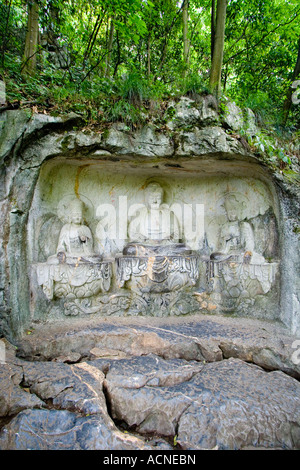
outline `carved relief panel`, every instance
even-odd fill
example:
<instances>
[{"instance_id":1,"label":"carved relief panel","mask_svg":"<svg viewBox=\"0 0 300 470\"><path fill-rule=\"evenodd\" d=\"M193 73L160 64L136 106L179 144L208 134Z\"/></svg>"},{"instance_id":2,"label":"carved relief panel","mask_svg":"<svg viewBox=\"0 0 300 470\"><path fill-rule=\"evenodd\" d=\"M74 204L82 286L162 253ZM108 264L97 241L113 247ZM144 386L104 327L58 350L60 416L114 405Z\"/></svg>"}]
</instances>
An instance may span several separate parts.
<instances>
[{"instance_id":1,"label":"carved relief panel","mask_svg":"<svg viewBox=\"0 0 300 470\"><path fill-rule=\"evenodd\" d=\"M189 176L181 175L171 178L167 174L158 178L139 172L128 174L124 169L114 173L107 168L105 173L99 164L82 165L52 162L44 167L36 192L30 218L28 236L32 269L33 316L38 317L41 304L51 316L78 315L147 315L154 316L181 315L202 312L269 317L268 306L277 304L279 264L277 218L272 196L265 184L250 178Z\"/></svg>"}]
</instances>

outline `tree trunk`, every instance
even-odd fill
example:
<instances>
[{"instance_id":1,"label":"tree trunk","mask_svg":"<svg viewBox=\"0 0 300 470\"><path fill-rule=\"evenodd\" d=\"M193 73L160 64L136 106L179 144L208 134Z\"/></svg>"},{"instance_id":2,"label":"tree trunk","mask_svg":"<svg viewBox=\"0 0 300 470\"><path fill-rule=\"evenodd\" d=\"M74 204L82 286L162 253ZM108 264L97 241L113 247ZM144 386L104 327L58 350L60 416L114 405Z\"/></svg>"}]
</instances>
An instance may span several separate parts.
<instances>
[{"instance_id":1,"label":"tree trunk","mask_svg":"<svg viewBox=\"0 0 300 470\"><path fill-rule=\"evenodd\" d=\"M38 3L34 2L32 3L28 3L28 18L26 35L25 42L24 56L22 68L22 73L26 75L33 75L36 70L37 55L38 47L39 25L39 7Z\"/></svg>"},{"instance_id":2,"label":"tree trunk","mask_svg":"<svg viewBox=\"0 0 300 470\"><path fill-rule=\"evenodd\" d=\"M184 69L184 75L186 74L188 66L189 58L189 49L188 28L188 10L189 4L188 0L185 0L183 6L183 10L182 14L183 16L183 49Z\"/></svg>"},{"instance_id":3,"label":"tree trunk","mask_svg":"<svg viewBox=\"0 0 300 470\"><path fill-rule=\"evenodd\" d=\"M211 67L209 86L212 93L219 97L221 93L221 75L223 60L225 33L226 12L227 6L227 0L217 0L217 4L216 25L213 51L214 49Z\"/></svg>"},{"instance_id":4,"label":"tree trunk","mask_svg":"<svg viewBox=\"0 0 300 470\"><path fill-rule=\"evenodd\" d=\"M110 23L110 27L108 44L107 49L106 64L105 73L105 77L109 77L110 75L110 64L112 48L113 43L114 31L114 17L112 17Z\"/></svg>"},{"instance_id":5,"label":"tree trunk","mask_svg":"<svg viewBox=\"0 0 300 470\"><path fill-rule=\"evenodd\" d=\"M292 104L292 96L295 90L292 88L293 82L297 79L300 74L300 38L299 36L298 49L298 54L296 64L293 73L291 81L292 82L287 93L287 94L283 107L283 125L286 125L288 117Z\"/></svg>"},{"instance_id":6,"label":"tree trunk","mask_svg":"<svg viewBox=\"0 0 300 470\"><path fill-rule=\"evenodd\" d=\"M113 76L115 77L116 76L118 67L121 63L121 49L119 37L118 30L116 30L116 34L117 52L117 59L114 68Z\"/></svg>"},{"instance_id":7,"label":"tree trunk","mask_svg":"<svg viewBox=\"0 0 300 470\"><path fill-rule=\"evenodd\" d=\"M214 50L215 32L215 0L212 0L211 15L211 62L212 62Z\"/></svg>"},{"instance_id":8,"label":"tree trunk","mask_svg":"<svg viewBox=\"0 0 300 470\"><path fill-rule=\"evenodd\" d=\"M104 17L104 14L101 19L100 13L97 17L93 30L89 38L88 44L86 49L84 55L83 63L85 64L88 58L92 51L94 43L96 39L101 25Z\"/></svg>"}]
</instances>

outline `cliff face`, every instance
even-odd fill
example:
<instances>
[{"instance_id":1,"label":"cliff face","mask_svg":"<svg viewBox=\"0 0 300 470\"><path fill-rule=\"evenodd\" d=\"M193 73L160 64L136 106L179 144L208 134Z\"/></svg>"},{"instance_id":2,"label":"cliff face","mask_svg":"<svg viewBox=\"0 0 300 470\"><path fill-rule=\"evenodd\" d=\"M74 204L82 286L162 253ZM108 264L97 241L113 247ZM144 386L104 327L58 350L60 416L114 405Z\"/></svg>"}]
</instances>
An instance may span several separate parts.
<instances>
[{"instance_id":1,"label":"cliff face","mask_svg":"<svg viewBox=\"0 0 300 470\"><path fill-rule=\"evenodd\" d=\"M27 110L7 111L1 114L0 156L1 160L1 235L0 313L2 334L9 338L20 335L33 321L61 320L71 311L77 315L95 314L101 316L128 313L135 316L142 313L145 304L145 315L156 315L152 308L154 295L150 288L149 299L144 291L138 298L140 305L133 310L124 307L113 310L115 296L123 292L122 302L127 302L131 287L123 276L121 289L116 260L127 243L127 223L133 215L133 204L143 204L143 190L147 182L153 179L163 187L165 197L164 204L179 214L182 239L201 260L192 292L184 297L180 306L174 304L176 295L171 289L165 314L178 315L195 312L228 314L282 321L293 333L300 334L299 218L299 195L298 160L292 157L290 172L281 171L274 159L259 153L247 144L245 136L252 138L259 133L252 111L243 112L230 102L221 117L211 96L194 101L187 98L170 104L160 122L153 120L134 131L122 123L116 123L101 130L86 129L78 115L54 117L42 114L31 114ZM45 291L56 282L52 267L48 269L47 261L56 251L60 231L68 216L62 212L72 198L79 199L85 205L84 224L90 228L94 241L94 250L104 260L109 260L111 281L107 287L101 287L101 296L82 294L74 286L60 295L61 286L51 295ZM216 253L231 254L222 242L235 239L251 252L250 259L236 260L235 268L210 256ZM234 224L226 212L225 201L228 195L235 204L236 218ZM37 268L46 265L46 281L39 282ZM66 298L77 305L65 311ZM154 299L167 296L165 291Z\"/></svg>"}]
</instances>

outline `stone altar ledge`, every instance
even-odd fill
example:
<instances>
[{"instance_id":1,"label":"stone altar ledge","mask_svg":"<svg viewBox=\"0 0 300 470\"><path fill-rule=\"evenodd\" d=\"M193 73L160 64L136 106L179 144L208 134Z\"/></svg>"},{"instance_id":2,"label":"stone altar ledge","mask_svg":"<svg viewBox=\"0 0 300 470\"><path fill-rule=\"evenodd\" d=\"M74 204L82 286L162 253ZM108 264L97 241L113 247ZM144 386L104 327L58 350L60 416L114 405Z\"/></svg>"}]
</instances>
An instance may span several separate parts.
<instances>
[{"instance_id":1,"label":"stone altar ledge","mask_svg":"<svg viewBox=\"0 0 300 470\"><path fill-rule=\"evenodd\" d=\"M17 341L18 356L27 360L62 360L72 353L76 353L77 361L90 360L100 357L131 357L151 354L155 354L165 359L179 358L191 361L210 362L218 361L232 357L250 362L269 370L280 370L296 378L300 378L300 364L295 364L296 352L295 346L297 339L282 323L255 319L196 314L185 317L153 318L138 317L130 318L72 318L45 324L36 323Z\"/></svg>"}]
</instances>

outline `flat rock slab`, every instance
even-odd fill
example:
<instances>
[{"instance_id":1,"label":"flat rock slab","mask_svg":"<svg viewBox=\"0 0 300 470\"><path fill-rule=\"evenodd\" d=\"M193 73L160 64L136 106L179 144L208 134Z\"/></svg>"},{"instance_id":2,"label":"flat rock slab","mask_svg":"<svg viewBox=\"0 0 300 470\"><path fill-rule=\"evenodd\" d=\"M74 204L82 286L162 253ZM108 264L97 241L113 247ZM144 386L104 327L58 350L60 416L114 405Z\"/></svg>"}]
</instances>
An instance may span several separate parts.
<instances>
[{"instance_id":1,"label":"flat rock slab","mask_svg":"<svg viewBox=\"0 0 300 470\"><path fill-rule=\"evenodd\" d=\"M295 361L295 347L297 339L280 323L242 318L202 315L196 315L191 317L166 319L141 317L133 318L120 318L98 319L88 318L68 320L45 325L37 324L30 330L31 334L23 336L17 343L18 349L18 356L28 360L60 360L70 361L70 354L77 358L74 362L84 359L90 360L99 357L131 357L150 354L154 354L165 359L182 358L180 359L213 362L226 358L235 357L258 365L269 370L280 370L296 378L300 378L300 360Z\"/></svg>"},{"instance_id":2,"label":"flat rock slab","mask_svg":"<svg viewBox=\"0 0 300 470\"><path fill-rule=\"evenodd\" d=\"M129 450L133 451L142 450L146 450L171 449L166 443L161 446L159 442L155 445L148 444L143 440L116 430L112 431L103 421L100 416L96 415L86 417L64 410L42 410L32 409L20 412L2 431L0 435L0 450Z\"/></svg>"}]
</instances>

